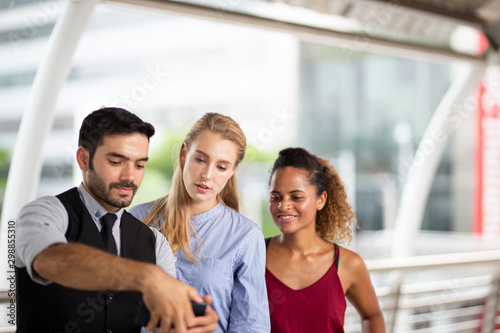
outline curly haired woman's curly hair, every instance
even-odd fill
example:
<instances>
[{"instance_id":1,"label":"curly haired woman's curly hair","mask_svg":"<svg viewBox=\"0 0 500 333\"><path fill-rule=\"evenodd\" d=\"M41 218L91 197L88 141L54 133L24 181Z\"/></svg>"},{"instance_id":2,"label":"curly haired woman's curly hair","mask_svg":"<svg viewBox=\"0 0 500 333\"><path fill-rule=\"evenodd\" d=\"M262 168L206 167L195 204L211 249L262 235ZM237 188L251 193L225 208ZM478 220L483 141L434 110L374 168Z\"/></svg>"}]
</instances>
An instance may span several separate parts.
<instances>
[{"instance_id":1,"label":"curly haired woman's curly hair","mask_svg":"<svg viewBox=\"0 0 500 333\"><path fill-rule=\"evenodd\" d=\"M316 187L318 197L326 190L327 198L324 208L317 212L316 221L316 231L318 236L326 240L344 244L349 243L352 239L352 234L351 225L357 226L356 216L347 200L347 194L341 179L334 167L326 160L310 153L302 148L287 148L280 151L271 171L271 178L276 170L287 167L292 167L304 170L308 172L308 180L310 184Z\"/></svg>"}]
</instances>

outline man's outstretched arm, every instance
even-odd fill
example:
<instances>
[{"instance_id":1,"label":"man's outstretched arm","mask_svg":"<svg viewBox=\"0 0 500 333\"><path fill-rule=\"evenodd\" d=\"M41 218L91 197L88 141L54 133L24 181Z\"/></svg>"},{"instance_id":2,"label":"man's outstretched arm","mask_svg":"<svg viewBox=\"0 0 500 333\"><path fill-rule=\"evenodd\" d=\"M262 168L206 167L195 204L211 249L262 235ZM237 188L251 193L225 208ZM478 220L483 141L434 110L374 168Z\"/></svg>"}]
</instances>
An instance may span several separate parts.
<instances>
[{"instance_id":1,"label":"man's outstretched arm","mask_svg":"<svg viewBox=\"0 0 500 333\"><path fill-rule=\"evenodd\" d=\"M203 301L194 288L184 284L167 274L154 264L146 263L119 257L82 244L74 243L67 244L55 244L50 246L37 255L33 263L33 270L43 278L73 289L88 290L102 290L137 291L142 293L144 301L150 312L150 320L147 327L151 332L159 323L161 328L160 332L168 332L174 323L177 332L186 332L187 327L194 325L195 319L189 299L199 303Z\"/></svg>"}]
</instances>

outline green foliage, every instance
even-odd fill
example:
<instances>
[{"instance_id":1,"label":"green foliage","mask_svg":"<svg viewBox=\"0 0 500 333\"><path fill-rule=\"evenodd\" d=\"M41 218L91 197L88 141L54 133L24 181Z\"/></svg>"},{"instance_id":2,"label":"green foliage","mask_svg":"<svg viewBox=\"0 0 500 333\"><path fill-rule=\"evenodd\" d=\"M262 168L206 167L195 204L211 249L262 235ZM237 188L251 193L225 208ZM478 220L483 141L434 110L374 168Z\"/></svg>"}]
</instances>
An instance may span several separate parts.
<instances>
[{"instance_id":1,"label":"green foliage","mask_svg":"<svg viewBox=\"0 0 500 333\"><path fill-rule=\"evenodd\" d=\"M277 158L278 154L278 152L274 151L270 151L266 150L258 149L254 146L250 144L249 144L246 151L245 158L243 162L245 163L260 162L272 162Z\"/></svg>"},{"instance_id":2,"label":"green foliage","mask_svg":"<svg viewBox=\"0 0 500 333\"><path fill-rule=\"evenodd\" d=\"M184 136L176 135L170 135L164 142L161 146L154 151L150 153L150 159L147 164L146 168L147 172L154 170L164 175L166 179L170 180L172 177L175 165L182 142Z\"/></svg>"},{"instance_id":3,"label":"green foliage","mask_svg":"<svg viewBox=\"0 0 500 333\"><path fill-rule=\"evenodd\" d=\"M1 215L3 200L7 181L8 173L10 162L10 156L8 152L8 151L0 149L0 215Z\"/></svg>"},{"instance_id":4,"label":"green foliage","mask_svg":"<svg viewBox=\"0 0 500 333\"><path fill-rule=\"evenodd\" d=\"M157 199L168 194L170 188L170 184L178 154L185 134L185 132L169 130L169 135L165 141L157 148L153 151L150 151L149 160L146 165L144 178L138 191L131 205L132 206Z\"/></svg>"},{"instance_id":5,"label":"green foliage","mask_svg":"<svg viewBox=\"0 0 500 333\"><path fill-rule=\"evenodd\" d=\"M147 169L146 167L146 172L140 187L135 196L132 203L131 202L131 207L135 206L135 205L155 200L167 194L169 190L170 186L170 178L165 177L165 174L160 172L155 169Z\"/></svg>"},{"instance_id":6,"label":"green foliage","mask_svg":"<svg viewBox=\"0 0 500 333\"><path fill-rule=\"evenodd\" d=\"M267 180L269 176L268 171L271 167L274 161L278 155L277 151L262 150L256 149L254 146L250 145L247 148L245 159L243 163L250 164L254 163L254 167L249 168L255 172L265 172L265 174L259 176L259 178L262 177ZM269 237L280 234L279 229L275 225L270 216L268 208L268 198L266 195L261 202L261 210L262 214L261 218L262 224L262 231L265 237ZM259 164L259 167L255 167L255 164Z\"/></svg>"},{"instance_id":7,"label":"green foliage","mask_svg":"<svg viewBox=\"0 0 500 333\"><path fill-rule=\"evenodd\" d=\"M7 151L5 150L0 149L0 169L1 171L4 167L8 166L9 162L9 155Z\"/></svg>"}]
</instances>

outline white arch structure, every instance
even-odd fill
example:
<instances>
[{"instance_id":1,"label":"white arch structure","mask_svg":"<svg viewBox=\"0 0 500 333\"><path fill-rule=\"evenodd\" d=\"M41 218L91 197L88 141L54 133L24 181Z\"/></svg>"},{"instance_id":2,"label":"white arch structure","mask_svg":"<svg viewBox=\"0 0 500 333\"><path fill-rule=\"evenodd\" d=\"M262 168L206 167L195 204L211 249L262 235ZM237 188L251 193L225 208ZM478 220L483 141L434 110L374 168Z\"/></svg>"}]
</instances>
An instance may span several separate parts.
<instances>
[{"instance_id":1,"label":"white arch structure","mask_svg":"<svg viewBox=\"0 0 500 333\"><path fill-rule=\"evenodd\" d=\"M14 221L23 205L34 199L37 191L41 173L42 163L42 153L45 141L52 128L54 117L54 109L60 90L67 78L78 42L99 0L85 0L83 1L67 1L66 5L56 23L50 37L47 51L42 59L36 74L26 110L23 114L11 163L3 205L0 229L1 242L0 261L0 272L6 272L10 270L7 266L8 250L7 237L9 221ZM5 278L1 278L0 285L7 282Z\"/></svg>"},{"instance_id":2,"label":"white arch structure","mask_svg":"<svg viewBox=\"0 0 500 333\"><path fill-rule=\"evenodd\" d=\"M49 41L49 45L37 72L26 111L24 112L12 160L6 189L0 229L2 240L0 256L0 271L6 271L6 238L8 221L14 219L22 206L33 199L37 191L42 165L42 150L46 138L52 127L54 115L54 107L60 90L66 79L70 69L73 56L79 40L99 0L82 0L80 1L68 1L57 22ZM404 256L413 254L415 236L419 231L427 197L439 162L447 142L455 129L445 123L448 116L454 111L453 107L465 102L464 97L468 96L482 75L486 63L486 59L451 52L374 38L370 38L368 48L362 51L394 52L412 56L419 55L447 60L459 60L467 64L466 68L449 89L435 113L424 136L420 145L422 149L431 140L434 150L426 159L424 164L413 163L415 167L406 180L396 224L393 256ZM161 0L114 0L114 2L143 6L174 13L292 33L301 37L327 43L353 42L353 35L315 27L245 14L175 1ZM354 49L356 44L343 43L347 48L350 44ZM437 131L440 138L436 139Z\"/></svg>"}]
</instances>

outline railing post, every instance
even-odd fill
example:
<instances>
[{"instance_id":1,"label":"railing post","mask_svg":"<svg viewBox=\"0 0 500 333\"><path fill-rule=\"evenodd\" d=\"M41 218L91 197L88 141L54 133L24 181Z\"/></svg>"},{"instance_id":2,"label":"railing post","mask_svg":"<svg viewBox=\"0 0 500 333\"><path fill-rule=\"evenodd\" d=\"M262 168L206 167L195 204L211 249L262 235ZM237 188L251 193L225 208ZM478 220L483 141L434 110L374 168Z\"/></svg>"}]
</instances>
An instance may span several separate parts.
<instances>
[{"instance_id":1,"label":"railing post","mask_svg":"<svg viewBox=\"0 0 500 333\"><path fill-rule=\"evenodd\" d=\"M493 281L491 286L492 290L487 299L484 309L484 313L481 333L489 333L494 332L496 324L496 319L498 311L500 291L500 268L497 268L493 277Z\"/></svg>"},{"instance_id":2,"label":"railing post","mask_svg":"<svg viewBox=\"0 0 500 333\"><path fill-rule=\"evenodd\" d=\"M458 127L452 124L449 119L456 116L465 109L469 113L476 100L471 95L484 72L484 67L477 68L467 64L450 86L440 102L429 123L411 163L410 169L407 173L395 223L391 256L395 258L402 257L407 257L415 255L418 235L420 231L427 201L439 165L448 142Z\"/></svg>"},{"instance_id":3,"label":"railing post","mask_svg":"<svg viewBox=\"0 0 500 333\"><path fill-rule=\"evenodd\" d=\"M393 309L389 313L386 322L386 332L391 333L395 332L395 327L396 323L397 315L399 311L399 304L401 293L401 288L405 273L406 272L400 271L396 271L391 274L390 279L392 280L391 287L391 291L392 299L388 302L390 302L389 309Z\"/></svg>"}]
</instances>

